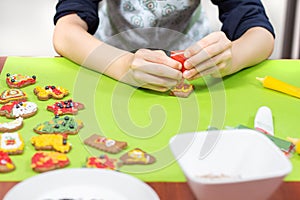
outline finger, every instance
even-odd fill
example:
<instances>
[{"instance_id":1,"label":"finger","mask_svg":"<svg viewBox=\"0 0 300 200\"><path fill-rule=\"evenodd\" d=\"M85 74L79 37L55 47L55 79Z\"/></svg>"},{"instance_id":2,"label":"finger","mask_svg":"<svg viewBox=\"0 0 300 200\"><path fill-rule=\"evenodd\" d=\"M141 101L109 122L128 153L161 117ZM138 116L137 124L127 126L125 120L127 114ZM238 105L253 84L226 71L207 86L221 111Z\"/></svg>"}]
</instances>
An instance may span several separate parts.
<instances>
[{"instance_id":1,"label":"finger","mask_svg":"<svg viewBox=\"0 0 300 200\"><path fill-rule=\"evenodd\" d=\"M161 77L150 74L145 73L141 71L135 71L133 74L133 75L136 81L137 79L138 81L141 85L140 87L144 87L142 85L148 84L153 85L159 86L167 88L169 88L173 87L178 84L179 80L167 78L165 77Z\"/></svg>"},{"instance_id":2,"label":"finger","mask_svg":"<svg viewBox=\"0 0 300 200\"><path fill-rule=\"evenodd\" d=\"M201 77L215 73L217 74L219 73L219 69L218 66L213 66L203 71L199 72L198 72L194 69L188 70L191 71L191 74L194 74L188 77L183 77L186 78L188 80L194 80Z\"/></svg>"},{"instance_id":3,"label":"finger","mask_svg":"<svg viewBox=\"0 0 300 200\"><path fill-rule=\"evenodd\" d=\"M189 79L190 79L196 75L202 73L206 73L206 71L215 66L216 66L216 63L212 60L214 59L209 59L199 64L193 68L189 70L184 71L183 76L184 78Z\"/></svg>"},{"instance_id":4,"label":"finger","mask_svg":"<svg viewBox=\"0 0 300 200\"><path fill-rule=\"evenodd\" d=\"M201 71L199 74L202 76L210 75L210 74L219 72L219 70L218 66L214 66L204 71Z\"/></svg>"},{"instance_id":5,"label":"finger","mask_svg":"<svg viewBox=\"0 0 300 200\"><path fill-rule=\"evenodd\" d=\"M218 66L220 70L221 69L222 69L227 66L226 65L220 63L224 63L231 59L231 52L228 50L226 50L207 60L199 64L195 67L198 72L201 72L205 70L211 68L209 67Z\"/></svg>"},{"instance_id":6,"label":"finger","mask_svg":"<svg viewBox=\"0 0 300 200\"><path fill-rule=\"evenodd\" d=\"M182 79L182 73L178 70L173 69L164 65L151 63L150 63L143 65L139 67L138 66L138 70L143 72L146 74L150 74L154 76L162 77L172 79L177 81Z\"/></svg>"},{"instance_id":7,"label":"finger","mask_svg":"<svg viewBox=\"0 0 300 200\"><path fill-rule=\"evenodd\" d=\"M189 58L194 55L198 53L206 47L218 42L218 40L217 33L212 33L201 39L201 40L187 48L184 53L185 57Z\"/></svg>"},{"instance_id":8,"label":"finger","mask_svg":"<svg viewBox=\"0 0 300 200\"><path fill-rule=\"evenodd\" d=\"M223 63L218 64L219 71L217 71L211 74L211 76L215 78L219 78L233 73L236 72L231 68L226 67L227 64L225 62L221 62Z\"/></svg>"},{"instance_id":9,"label":"finger","mask_svg":"<svg viewBox=\"0 0 300 200\"><path fill-rule=\"evenodd\" d=\"M231 42L227 37L224 32L220 31L216 32L214 32L210 34L203 38L195 44L192 45L186 49L184 55L188 58L196 54L201 50L216 43L221 42L226 47L229 45L231 45Z\"/></svg>"},{"instance_id":10,"label":"finger","mask_svg":"<svg viewBox=\"0 0 300 200\"><path fill-rule=\"evenodd\" d=\"M186 69L190 69L195 66L196 66L200 63L205 62L203 61L211 62L210 58L211 59L213 58L212 62L218 63L220 62L220 58L224 55L223 52L226 52L231 45L225 45L222 43L218 42L206 47L197 54L189 58L185 63L185 67ZM201 66L204 68L199 71L204 70L206 69L204 65ZM215 57L216 56L218 57Z\"/></svg>"},{"instance_id":11,"label":"finger","mask_svg":"<svg viewBox=\"0 0 300 200\"><path fill-rule=\"evenodd\" d=\"M154 50L142 49L138 51L140 57L141 56L142 56L144 60L154 63L162 64L178 70L182 69L180 68L182 67L180 62L176 61L165 54L165 52L161 50Z\"/></svg>"},{"instance_id":12,"label":"finger","mask_svg":"<svg viewBox=\"0 0 300 200\"><path fill-rule=\"evenodd\" d=\"M160 92L165 92L171 89L169 88L160 86L147 84L142 87L144 88Z\"/></svg>"}]
</instances>

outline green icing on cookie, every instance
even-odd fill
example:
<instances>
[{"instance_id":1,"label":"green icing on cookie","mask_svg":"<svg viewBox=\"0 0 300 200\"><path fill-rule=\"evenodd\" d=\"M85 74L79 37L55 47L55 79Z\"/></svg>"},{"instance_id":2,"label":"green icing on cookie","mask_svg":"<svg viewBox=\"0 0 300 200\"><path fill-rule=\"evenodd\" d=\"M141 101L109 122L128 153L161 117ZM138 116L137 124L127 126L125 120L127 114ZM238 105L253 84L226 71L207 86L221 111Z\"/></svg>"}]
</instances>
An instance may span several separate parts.
<instances>
[{"instance_id":1,"label":"green icing on cookie","mask_svg":"<svg viewBox=\"0 0 300 200\"><path fill-rule=\"evenodd\" d=\"M66 116L60 117L56 116L56 117L49 121L46 121L37 125L34 129L34 131L40 134L60 133L61 134L76 134L83 126L83 125L82 121L78 120L75 120L74 117Z\"/></svg>"}]
</instances>

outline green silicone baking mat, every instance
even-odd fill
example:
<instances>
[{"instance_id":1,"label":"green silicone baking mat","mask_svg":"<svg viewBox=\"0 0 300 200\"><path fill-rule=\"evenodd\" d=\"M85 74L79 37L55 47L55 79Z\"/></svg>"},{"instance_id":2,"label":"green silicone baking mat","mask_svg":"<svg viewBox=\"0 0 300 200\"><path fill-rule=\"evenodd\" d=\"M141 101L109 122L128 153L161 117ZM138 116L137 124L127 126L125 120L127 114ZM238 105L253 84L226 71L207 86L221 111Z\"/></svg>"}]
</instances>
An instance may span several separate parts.
<instances>
[{"instance_id":1,"label":"green silicone baking mat","mask_svg":"<svg viewBox=\"0 0 300 200\"><path fill-rule=\"evenodd\" d=\"M182 182L186 180L179 166L173 156L168 145L170 138L175 135L188 132L203 131L210 127L222 128L233 127L242 124L248 127L253 127L253 123L256 112L260 106L267 106L271 108L274 117L275 135L282 139L289 137L300 137L299 117L300 109L300 100L281 93L263 88L261 84L254 78L269 75L289 83L300 87L299 68L300 63L296 60L269 60L258 65L222 79L216 79L209 77L190 82L195 86L195 91L187 98L179 98L172 96L167 92L161 93L144 89L137 89L95 72L81 67L74 63L62 57L49 58L15 57L8 57L1 73L0 86L2 91L8 89L5 79L7 73L13 74L18 73L25 75L35 75L37 82L21 89L28 95L28 101L35 102L38 106L38 111L36 115L30 118L24 119L24 126L19 131L25 142L24 154L10 156L16 166L15 170L9 173L0 174L0 181L20 181L37 174L31 168L31 158L36 151L30 142L31 137L37 135L33 130L36 124L53 119L54 114L46 109L47 105L51 105L58 100L39 101L32 91L37 86L43 87L49 85L65 87L69 91L69 95L63 100L72 99L85 105L85 109L79 111L75 118L81 120L84 126L77 135L69 135L68 140L72 145L72 149L67 155L70 160L70 165L66 168L80 168L85 166L86 158L90 156L99 156L105 153L112 158L118 158L126 152L135 148L139 148L156 157L156 163L149 165L131 165L123 166L118 170L132 175L148 182ZM106 153L83 144L83 140L93 134L97 134L113 139L127 142L127 148L116 154ZM300 156L295 154L290 158L293 165L293 171L286 177L286 181L300 181L300 171L295 169L300 168ZM0 121L2 123L12 120L1 116Z\"/></svg>"}]
</instances>

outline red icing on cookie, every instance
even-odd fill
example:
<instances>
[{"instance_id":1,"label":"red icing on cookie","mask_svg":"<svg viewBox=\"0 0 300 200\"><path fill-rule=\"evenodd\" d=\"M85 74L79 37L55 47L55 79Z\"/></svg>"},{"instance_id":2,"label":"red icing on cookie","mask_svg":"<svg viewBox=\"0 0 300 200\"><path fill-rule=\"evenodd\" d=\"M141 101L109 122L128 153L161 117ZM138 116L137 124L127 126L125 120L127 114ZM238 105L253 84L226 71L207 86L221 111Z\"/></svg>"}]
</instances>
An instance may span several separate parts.
<instances>
[{"instance_id":1,"label":"red icing on cookie","mask_svg":"<svg viewBox=\"0 0 300 200\"><path fill-rule=\"evenodd\" d=\"M0 165L5 165L3 164L8 163L13 164L13 163L9 156L7 152L0 151Z\"/></svg>"},{"instance_id":2,"label":"red icing on cookie","mask_svg":"<svg viewBox=\"0 0 300 200\"><path fill-rule=\"evenodd\" d=\"M102 155L98 157L93 156L88 158L87 161L86 167L90 168L94 168L111 169L113 170L117 169L117 159L110 158L106 155Z\"/></svg>"},{"instance_id":3,"label":"red icing on cookie","mask_svg":"<svg viewBox=\"0 0 300 200\"><path fill-rule=\"evenodd\" d=\"M8 86L12 88L20 88L29 85L34 84L36 81L36 76L31 76L31 77L26 75L16 74L10 75L12 74L7 73L6 76L7 76L6 81Z\"/></svg>"},{"instance_id":4,"label":"red icing on cookie","mask_svg":"<svg viewBox=\"0 0 300 200\"><path fill-rule=\"evenodd\" d=\"M70 162L66 155L62 153L54 152L38 152L34 154L31 160L31 165L34 170L38 172L42 172L64 167L68 165Z\"/></svg>"},{"instance_id":5,"label":"red icing on cookie","mask_svg":"<svg viewBox=\"0 0 300 200\"><path fill-rule=\"evenodd\" d=\"M9 172L15 169L15 166L13 162L9 156L7 152L0 151L0 172Z\"/></svg>"},{"instance_id":6,"label":"red icing on cookie","mask_svg":"<svg viewBox=\"0 0 300 200\"><path fill-rule=\"evenodd\" d=\"M78 110L84 109L84 105L81 103L72 101L72 99L68 99L70 100L63 101L59 101L52 105L47 106L47 110L51 111L52 112L56 115L72 114L74 115L78 113Z\"/></svg>"},{"instance_id":7,"label":"red icing on cookie","mask_svg":"<svg viewBox=\"0 0 300 200\"><path fill-rule=\"evenodd\" d=\"M8 89L3 91L0 96L0 103L3 104L13 101L16 101L27 100L27 94L21 90L16 88L11 88L13 89Z\"/></svg>"},{"instance_id":8,"label":"red icing on cookie","mask_svg":"<svg viewBox=\"0 0 300 200\"><path fill-rule=\"evenodd\" d=\"M66 89L59 86L52 86L48 85L44 87L42 87L38 86L34 88L34 93L38 98L40 100L47 100L51 98L60 99L61 99L68 95L70 93Z\"/></svg>"},{"instance_id":9,"label":"red icing on cookie","mask_svg":"<svg viewBox=\"0 0 300 200\"><path fill-rule=\"evenodd\" d=\"M52 92L53 93L57 95L59 95L62 94L62 91L61 91L55 87L54 89L53 86L46 86L46 88L51 88ZM51 88L52 87L52 88Z\"/></svg>"},{"instance_id":10,"label":"red icing on cookie","mask_svg":"<svg viewBox=\"0 0 300 200\"><path fill-rule=\"evenodd\" d=\"M14 102L10 102L4 105L0 108L0 112L3 111L7 111L7 113L11 113L14 106L20 103L21 102L25 102L23 101L12 101Z\"/></svg>"}]
</instances>

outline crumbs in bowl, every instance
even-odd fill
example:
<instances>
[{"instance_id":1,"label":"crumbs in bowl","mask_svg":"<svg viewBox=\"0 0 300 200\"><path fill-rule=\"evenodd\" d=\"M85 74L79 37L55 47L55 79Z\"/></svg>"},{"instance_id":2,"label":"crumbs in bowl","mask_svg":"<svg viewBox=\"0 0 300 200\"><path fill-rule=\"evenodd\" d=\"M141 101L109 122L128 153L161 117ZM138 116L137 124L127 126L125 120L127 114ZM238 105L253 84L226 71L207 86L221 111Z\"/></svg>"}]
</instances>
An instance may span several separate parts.
<instances>
[{"instance_id":1,"label":"crumbs in bowl","mask_svg":"<svg viewBox=\"0 0 300 200\"><path fill-rule=\"evenodd\" d=\"M203 174L198 174L197 173L196 178L204 181L233 181L240 180L242 179L241 175L236 174L232 175L221 173L207 173Z\"/></svg>"}]
</instances>

